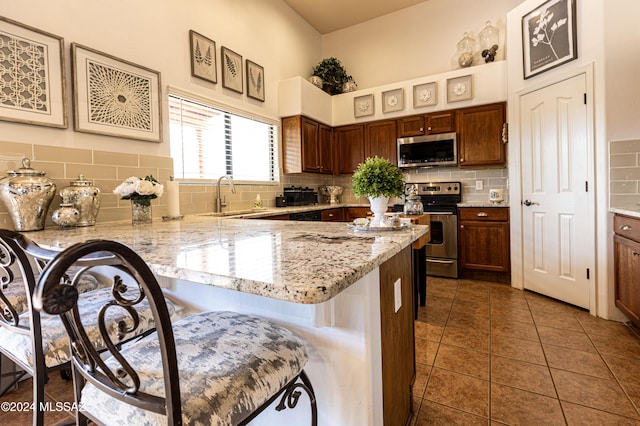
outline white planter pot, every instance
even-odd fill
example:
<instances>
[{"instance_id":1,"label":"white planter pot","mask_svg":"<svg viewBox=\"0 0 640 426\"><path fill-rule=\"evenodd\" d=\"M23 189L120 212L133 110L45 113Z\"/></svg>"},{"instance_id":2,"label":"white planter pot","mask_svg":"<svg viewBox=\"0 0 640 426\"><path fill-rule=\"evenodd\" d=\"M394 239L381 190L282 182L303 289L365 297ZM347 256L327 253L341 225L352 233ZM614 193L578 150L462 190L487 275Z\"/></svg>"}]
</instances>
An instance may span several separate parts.
<instances>
[{"instance_id":1,"label":"white planter pot","mask_svg":"<svg viewBox=\"0 0 640 426\"><path fill-rule=\"evenodd\" d=\"M384 222L384 214L386 213L389 199L389 197L377 197L375 198L369 197L370 205L372 213L373 211L374 217L372 221L371 220L370 226L377 227L383 226Z\"/></svg>"}]
</instances>

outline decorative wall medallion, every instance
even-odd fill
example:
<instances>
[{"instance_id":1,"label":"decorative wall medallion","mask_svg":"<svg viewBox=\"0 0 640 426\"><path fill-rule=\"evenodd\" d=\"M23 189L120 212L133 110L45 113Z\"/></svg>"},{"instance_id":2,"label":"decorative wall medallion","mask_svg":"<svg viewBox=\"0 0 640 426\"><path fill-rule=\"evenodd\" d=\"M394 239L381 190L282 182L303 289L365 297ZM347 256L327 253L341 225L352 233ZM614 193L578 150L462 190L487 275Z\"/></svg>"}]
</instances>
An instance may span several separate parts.
<instances>
[{"instance_id":1,"label":"decorative wall medallion","mask_svg":"<svg viewBox=\"0 0 640 426\"><path fill-rule=\"evenodd\" d=\"M390 90L392 91L386 91L382 93L383 103L383 113L393 112L400 111L404 109L404 89L400 88L401 89Z\"/></svg>"},{"instance_id":2,"label":"decorative wall medallion","mask_svg":"<svg viewBox=\"0 0 640 426\"><path fill-rule=\"evenodd\" d=\"M432 106L438 104L437 93L437 82L430 82L432 83L427 83L413 86L413 104L414 108L417 108L427 106Z\"/></svg>"},{"instance_id":3,"label":"decorative wall medallion","mask_svg":"<svg viewBox=\"0 0 640 426\"><path fill-rule=\"evenodd\" d=\"M63 128L67 127L66 111L64 97L65 93L64 64L64 39L0 16L0 120Z\"/></svg>"},{"instance_id":4,"label":"decorative wall medallion","mask_svg":"<svg viewBox=\"0 0 640 426\"><path fill-rule=\"evenodd\" d=\"M160 107L160 73L74 43L72 49L73 75L74 73L75 131L117 136L159 142L162 134Z\"/></svg>"},{"instance_id":5,"label":"decorative wall medallion","mask_svg":"<svg viewBox=\"0 0 640 426\"><path fill-rule=\"evenodd\" d=\"M447 80L447 102L453 102L473 99L472 80L472 75L460 76L462 77L452 78Z\"/></svg>"},{"instance_id":6,"label":"decorative wall medallion","mask_svg":"<svg viewBox=\"0 0 640 426\"><path fill-rule=\"evenodd\" d=\"M354 98L354 117L359 118L357 117L369 116L374 114L374 97L372 93L367 95L360 96Z\"/></svg>"}]
</instances>

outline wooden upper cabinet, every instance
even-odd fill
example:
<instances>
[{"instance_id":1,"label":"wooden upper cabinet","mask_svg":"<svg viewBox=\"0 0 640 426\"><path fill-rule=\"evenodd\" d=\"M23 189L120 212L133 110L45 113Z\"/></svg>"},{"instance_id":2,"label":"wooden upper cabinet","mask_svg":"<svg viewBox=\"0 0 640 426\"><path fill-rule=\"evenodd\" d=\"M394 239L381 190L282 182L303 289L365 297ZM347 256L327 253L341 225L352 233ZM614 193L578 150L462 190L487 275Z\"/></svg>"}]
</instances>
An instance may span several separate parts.
<instances>
[{"instance_id":1,"label":"wooden upper cabinet","mask_svg":"<svg viewBox=\"0 0 640 426\"><path fill-rule=\"evenodd\" d=\"M332 131L331 127L322 124L303 116L294 116L282 118L283 169L284 173L299 173L304 172L328 174L333 174L334 169L333 164Z\"/></svg>"},{"instance_id":2,"label":"wooden upper cabinet","mask_svg":"<svg viewBox=\"0 0 640 426\"><path fill-rule=\"evenodd\" d=\"M397 137L409 137L450 132L456 131L456 110L443 111L431 113L424 115L411 116L398 119L397 124L398 128Z\"/></svg>"},{"instance_id":3,"label":"wooden upper cabinet","mask_svg":"<svg viewBox=\"0 0 640 426\"><path fill-rule=\"evenodd\" d=\"M334 145L337 156L336 161L337 169L337 173L342 174L349 174L354 172L359 164L364 162L365 156L364 129L364 124L342 126L334 128Z\"/></svg>"},{"instance_id":4,"label":"wooden upper cabinet","mask_svg":"<svg viewBox=\"0 0 640 426\"><path fill-rule=\"evenodd\" d=\"M387 159L397 165L397 129L396 120L384 120L382 121L371 122L365 124L365 157L374 157L376 156Z\"/></svg>"},{"instance_id":5,"label":"wooden upper cabinet","mask_svg":"<svg viewBox=\"0 0 640 426\"><path fill-rule=\"evenodd\" d=\"M492 104L461 109L457 113L458 161L459 168L469 167L502 165L506 163L505 147L502 135L504 124L506 120L505 103Z\"/></svg>"},{"instance_id":6,"label":"wooden upper cabinet","mask_svg":"<svg viewBox=\"0 0 640 426\"><path fill-rule=\"evenodd\" d=\"M400 138L407 137L420 136L425 134L425 116L421 115L413 116L401 118L397 120L397 136Z\"/></svg>"}]
</instances>

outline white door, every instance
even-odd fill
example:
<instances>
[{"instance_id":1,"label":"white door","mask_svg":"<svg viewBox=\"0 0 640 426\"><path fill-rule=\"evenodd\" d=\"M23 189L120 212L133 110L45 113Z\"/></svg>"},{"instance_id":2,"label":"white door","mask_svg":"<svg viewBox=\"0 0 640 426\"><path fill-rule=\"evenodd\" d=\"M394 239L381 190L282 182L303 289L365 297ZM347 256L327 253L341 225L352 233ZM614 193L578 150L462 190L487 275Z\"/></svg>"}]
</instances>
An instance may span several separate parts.
<instances>
[{"instance_id":1,"label":"white door","mask_svg":"<svg viewBox=\"0 0 640 426\"><path fill-rule=\"evenodd\" d=\"M589 309L589 270L594 263L594 241L593 208L589 201L588 163L589 159L586 96L586 76L582 74L521 96L521 132L522 208L524 280L524 288L585 308Z\"/></svg>"}]
</instances>

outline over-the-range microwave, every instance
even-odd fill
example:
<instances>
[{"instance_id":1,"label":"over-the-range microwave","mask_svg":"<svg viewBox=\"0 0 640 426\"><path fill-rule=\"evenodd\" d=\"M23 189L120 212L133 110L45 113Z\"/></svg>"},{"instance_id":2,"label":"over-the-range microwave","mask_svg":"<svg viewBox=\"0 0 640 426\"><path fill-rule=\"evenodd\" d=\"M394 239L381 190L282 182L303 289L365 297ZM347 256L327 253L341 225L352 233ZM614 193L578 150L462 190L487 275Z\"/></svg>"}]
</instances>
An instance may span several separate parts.
<instances>
[{"instance_id":1,"label":"over-the-range microwave","mask_svg":"<svg viewBox=\"0 0 640 426\"><path fill-rule=\"evenodd\" d=\"M397 139L397 146L398 166L401 168L422 167L439 166L457 166L457 136L455 132L446 133L406 138L401 138Z\"/></svg>"}]
</instances>

